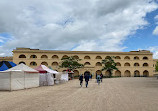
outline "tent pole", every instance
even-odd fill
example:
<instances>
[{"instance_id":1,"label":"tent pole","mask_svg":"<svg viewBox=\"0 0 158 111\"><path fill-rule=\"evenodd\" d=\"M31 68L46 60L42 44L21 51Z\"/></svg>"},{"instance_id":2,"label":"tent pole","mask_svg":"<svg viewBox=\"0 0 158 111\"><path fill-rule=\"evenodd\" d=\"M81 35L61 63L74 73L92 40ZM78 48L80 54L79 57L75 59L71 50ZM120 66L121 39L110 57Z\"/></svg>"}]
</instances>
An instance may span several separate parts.
<instances>
[{"instance_id":1,"label":"tent pole","mask_svg":"<svg viewBox=\"0 0 158 111\"><path fill-rule=\"evenodd\" d=\"M10 73L10 91L12 91L11 84L12 80L11 82L11 70Z\"/></svg>"},{"instance_id":2,"label":"tent pole","mask_svg":"<svg viewBox=\"0 0 158 111\"><path fill-rule=\"evenodd\" d=\"M26 89L25 86L25 71L24 74L24 89Z\"/></svg>"}]
</instances>

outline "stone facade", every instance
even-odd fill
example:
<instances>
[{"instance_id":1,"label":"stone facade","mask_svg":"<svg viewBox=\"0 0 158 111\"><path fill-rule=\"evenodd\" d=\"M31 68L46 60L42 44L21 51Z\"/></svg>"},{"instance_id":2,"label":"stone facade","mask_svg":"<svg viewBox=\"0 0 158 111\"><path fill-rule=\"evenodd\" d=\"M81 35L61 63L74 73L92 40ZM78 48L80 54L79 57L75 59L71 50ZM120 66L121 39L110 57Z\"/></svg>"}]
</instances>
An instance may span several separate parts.
<instances>
[{"instance_id":1,"label":"stone facade","mask_svg":"<svg viewBox=\"0 0 158 111\"><path fill-rule=\"evenodd\" d=\"M158 73L155 69L156 64L158 60L158 59L154 59L153 62L154 70L154 74L158 74Z\"/></svg>"},{"instance_id":2,"label":"stone facade","mask_svg":"<svg viewBox=\"0 0 158 111\"><path fill-rule=\"evenodd\" d=\"M153 60L153 55L150 51L142 50L138 51L122 52L107 52L87 51L60 51L48 50L44 50L25 48L15 48L17 49L13 50L13 62L17 64L22 63L24 63L29 66L33 68L34 68L40 65L41 64L51 67L55 70L60 71L60 72L66 69L60 68L59 69L59 65L61 61L61 58L69 56L75 56L76 58L83 59L79 62L85 65L85 67L74 71L74 75L76 76L80 74L82 74L86 71L88 71L93 74L99 73L98 74L102 73L105 77L106 76L108 75L108 71L101 71L102 67L101 61L107 57L110 56L115 56L115 61L117 64L118 71L113 71L113 76L124 76L128 77L133 76L153 76L154 69Z\"/></svg>"},{"instance_id":3,"label":"stone facade","mask_svg":"<svg viewBox=\"0 0 158 111\"><path fill-rule=\"evenodd\" d=\"M13 57L11 56L9 57L0 57L0 61L13 61Z\"/></svg>"}]
</instances>

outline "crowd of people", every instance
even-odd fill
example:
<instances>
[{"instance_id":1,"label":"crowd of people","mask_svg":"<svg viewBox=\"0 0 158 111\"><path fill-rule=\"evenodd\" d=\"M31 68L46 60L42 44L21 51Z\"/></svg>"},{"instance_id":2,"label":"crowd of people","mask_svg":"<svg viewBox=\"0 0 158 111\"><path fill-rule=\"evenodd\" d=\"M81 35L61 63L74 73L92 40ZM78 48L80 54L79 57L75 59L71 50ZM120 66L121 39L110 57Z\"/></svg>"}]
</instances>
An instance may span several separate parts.
<instances>
[{"instance_id":1,"label":"crowd of people","mask_svg":"<svg viewBox=\"0 0 158 111\"><path fill-rule=\"evenodd\" d=\"M83 79L85 79L85 84L87 89L88 85L89 79L92 79L93 75L91 74L92 75L88 74L83 74L85 75L81 74L79 77L80 83L81 88L83 85ZM101 83L103 78L103 74L101 73L102 74L97 74L96 72L96 81L98 84L99 86L100 84Z\"/></svg>"}]
</instances>

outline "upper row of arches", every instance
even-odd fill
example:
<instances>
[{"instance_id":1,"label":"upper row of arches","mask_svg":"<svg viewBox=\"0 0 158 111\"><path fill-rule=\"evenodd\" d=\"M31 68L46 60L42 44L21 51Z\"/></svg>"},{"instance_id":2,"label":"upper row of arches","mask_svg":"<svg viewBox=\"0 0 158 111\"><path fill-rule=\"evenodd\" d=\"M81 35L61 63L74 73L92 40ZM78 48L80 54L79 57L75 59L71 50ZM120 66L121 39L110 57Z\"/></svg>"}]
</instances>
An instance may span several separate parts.
<instances>
[{"instance_id":1,"label":"upper row of arches","mask_svg":"<svg viewBox=\"0 0 158 111\"><path fill-rule=\"evenodd\" d=\"M18 58L26 58L26 55L22 54L18 56L20 57ZM126 57L125 55L124 60L128 60L132 59L131 57L127 56ZM54 59L58 59L60 58L56 55L53 55L52 58ZM140 60L140 57L136 56L134 57L133 58L135 60ZM30 58L37 58L37 55L31 55ZM45 58L45 59L49 57L46 55L42 55L41 58ZM84 59L91 59L91 57L87 55L87 56L84 57ZM96 59L104 59L100 56L96 56L95 60ZM145 60L148 60L148 57L145 56L141 59ZM120 56L116 56L115 59L121 59L121 57ZM75 55L74 58L79 59L79 56ZM61 58L66 58L69 56L65 55ZM111 56L107 56L104 58L108 58Z\"/></svg>"}]
</instances>

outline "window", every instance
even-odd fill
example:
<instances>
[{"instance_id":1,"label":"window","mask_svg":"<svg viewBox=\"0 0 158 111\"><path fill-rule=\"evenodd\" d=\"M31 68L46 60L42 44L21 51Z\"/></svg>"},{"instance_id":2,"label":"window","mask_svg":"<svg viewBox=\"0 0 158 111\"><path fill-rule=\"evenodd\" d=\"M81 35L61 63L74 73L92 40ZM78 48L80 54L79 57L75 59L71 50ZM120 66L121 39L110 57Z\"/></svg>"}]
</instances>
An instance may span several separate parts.
<instances>
[{"instance_id":1,"label":"window","mask_svg":"<svg viewBox=\"0 0 158 111\"><path fill-rule=\"evenodd\" d=\"M148 63L144 63L143 66L143 67L147 67L148 65Z\"/></svg>"},{"instance_id":2,"label":"window","mask_svg":"<svg viewBox=\"0 0 158 111\"><path fill-rule=\"evenodd\" d=\"M18 57L21 58L25 58L27 57L23 54L22 54Z\"/></svg>"},{"instance_id":3,"label":"window","mask_svg":"<svg viewBox=\"0 0 158 111\"><path fill-rule=\"evenodd\" d=\"M120 66L122 65L118 62L117 61L116 66Z\"/></svg>"},{"instance_id":4,"label":"window","mask_svg":"<svg viewBox=\"0 0 158 111\"><path fill-rule=\"evenodd\" d=\"M31 55L30 58L37 58L37 56L35 55Z\"/></svg>"},{"instance_id":5,"label":"window","mask_svg":"<svg viewBox=\"0 0 158 111\"><path fill-rule=\"evenodd\" d=\"M125 63L124 66L130 66L130 64L129 63Z\"/></svg>"},{"instance_id":6,"label":"window","mask_svg":"<svg viewBox=\"0 0 158 111\"><path fill-rule=\"evenodd\" d=\"M78 59L80 58L76 55L72 57L76 58L74 59Z\"/></svg>"},{"instance_id":7,"label":"window","mask_svg":"<svg viewBox=\"0 0 158 111\"><path fill-rule=\"evenodd\" d=\"M134 66L139 66L139 63L134 63Z\"/></svg>"},{"instance_id":8,"label":"window","mask_svg":"<svg viewBox=\"0 0 158 111\"><path fill-rule=\"evenodd\" d=\"M26 65L26 63L22 61L20 62L18 63L20 64L22 63Z\"/></svg>"},{"instance_id":9,"label":"window","mask_svg":"<svg viewBox=\"0 0 158 111\"><path fill-rule=\"evenodd\" d=\"M31 61L30 66L37 66L37 63L36 62L32 62Z\"/></svg>"},{"instance_id":10,"label":"window","mask_svg":"<svg viewBox=\"0 0 158 111\"><path fill-rule=\"evenodd\" d=\"M53 66L58 66L58 63L57 62L53 62L52 65Z\"/></svg>"},{"instance_id":11,"label":"window","mask_svg":"<svg viewBox=\"0 0 158 111\"><path fill-rule=\"evenodd\" d=\"M92 65L88 62L87 62L83 65Z\"/></svg>"},{"instance_id":12,"label":"window","mask_svg":"<svg viewBox=\"0 0 158 111\"><path fill-rule=\"evenodd\" d=\"M41 58L48 58L48 56L46 55L42 55Z\"/></svg>"},{"instance_id":13,"label":"window","mask_svg":"<svg viewBox=\"0 0 158 111\"><path fill-rule=\"evenodd\" d=\"M143 60L148 60L148 57L143 57Z\"/></svg>"},{"instance_id":14,"label":"window","mask_svg":"<svg viewBox=\"0 0 158 111\"><path fill-rule=\"evenodd\" d=\"M116 56L115 59L121 59L121 57L120 56Z\"/></svg>"},{"instance_id":15,"label":"window","mask_svg":"<svg viewBox=\"0 0 158 111\"><path fill-rule=\"evenodd\" d=\"M106 56L105 59L107 59L112 58L110 56Z\"/></svg>"},{"instance_id":16,"label":"window","mask_svg":"<svg viewBox=\"0 0 158 111\"><path fill-rule=\"evenodd\" d=\"M101 56L97 56L96 59L102 59L102 57Z\"/></svg>"},{"instance_id":17,"label":"window","mask_svg":"<svg viewBox=\"0 0 158 111\"><path fill-rule=\"evenodd\" d=\"M47 66L48 66L48 63L47 62L43 62L40 64Z\"/></svg>"},{"instance_id":18,"label":"window","mask_svg":"<svg viewBox=\"0 0 158 111\"><path fill-rule=\"evenodd\" d=\"M131 57L127 56L123 59L128 60L130 60L130 58Z\"/></svg>"},{"instance_id":19,"label":"window","mask_svg":"<svg viewBox=\"0 0 158 111\"><path fill-rule=\"evenodd\" d=\"M66 55L65 54L62 58L62 59L67 58L69 57Z\"/></svg>"},{"instance_id":20,"label":"window","mask_svg":"<svg viewBox=\"0 0 158 111\"><path fill-rule=\"evenodd\" d=\"M136 56L135 55L134 60L139 60L139 58L140 57Z\"/></svg>"},{"instance_id":21,"label":"window","mask_svg":"<svg viewBox=\"0 0 158 111\"><path fill-rule=\"evenodd\" d=\"M90 59L90 57L89 56L85 56L84 59Z\"/></svg>"},{"instance_id":22,"label":"window","mask_svg":"<svg viewBox=\"0 0 158 111\"><path fill-rule=\"evenodd\" d=\"M60 58L56 55L53 55L52 57L53 59L57 59Z\"/></svg>"},{"instance_id":23,"label":"window","mask_svg":"<svg viewBox=\"0 0 158 111\"><path fill-rule=\"evenodd\" d=\"M96 66L102 66L102 65L99 61L98 63L97 61Z\"/></svg>"}]
</instances>

